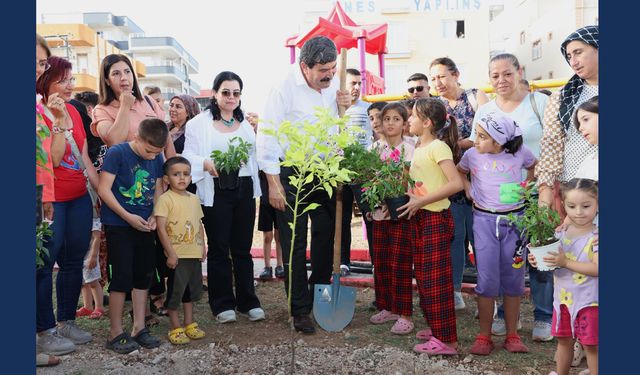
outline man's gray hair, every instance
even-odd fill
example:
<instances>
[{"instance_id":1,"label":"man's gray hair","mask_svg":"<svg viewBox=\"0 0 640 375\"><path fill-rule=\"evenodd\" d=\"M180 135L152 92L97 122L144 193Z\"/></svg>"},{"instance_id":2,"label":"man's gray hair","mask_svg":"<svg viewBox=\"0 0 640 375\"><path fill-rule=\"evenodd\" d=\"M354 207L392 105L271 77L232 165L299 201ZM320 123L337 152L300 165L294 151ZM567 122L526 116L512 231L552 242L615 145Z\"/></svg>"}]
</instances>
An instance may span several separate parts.
<instances>
[{"instance_id":1,"label":"man's gray hair","mask_svg":"<svg viewBox=\"0 0 640 375\"><path fill-rule=\"evenodd\" d=\"M304 62L310 69L316 64L323 65L337 60L337 50L336 46L332 40L324 36L316 36L306 41L302 47L300 53L300 62Z\"/></svg>"}]
</instances>

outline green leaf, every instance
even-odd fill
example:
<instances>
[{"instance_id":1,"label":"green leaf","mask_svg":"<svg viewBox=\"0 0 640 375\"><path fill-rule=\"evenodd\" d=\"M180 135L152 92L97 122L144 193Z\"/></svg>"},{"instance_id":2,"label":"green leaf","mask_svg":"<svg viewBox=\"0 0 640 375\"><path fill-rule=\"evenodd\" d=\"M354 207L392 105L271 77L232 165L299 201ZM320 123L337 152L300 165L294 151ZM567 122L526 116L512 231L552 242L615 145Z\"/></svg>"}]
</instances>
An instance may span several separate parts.
<instances>
[{"instance_id":1,"label":"green leaf","mask_svg":"<svg viewBox=\"0 0 640 375\"><path fill-rule=\"evenodd\" d=\"M317 203L311 203L302 211L302 215L303 214L307 212L315 209L321 205Z\"/></svg>"}]
</instances>

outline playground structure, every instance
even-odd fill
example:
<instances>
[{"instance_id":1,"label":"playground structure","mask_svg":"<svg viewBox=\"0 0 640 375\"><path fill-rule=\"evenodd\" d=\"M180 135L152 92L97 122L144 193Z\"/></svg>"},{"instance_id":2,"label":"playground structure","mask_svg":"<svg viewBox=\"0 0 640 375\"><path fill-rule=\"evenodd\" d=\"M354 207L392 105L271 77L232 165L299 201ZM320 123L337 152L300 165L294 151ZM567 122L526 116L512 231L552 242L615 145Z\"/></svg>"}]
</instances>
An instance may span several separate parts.
<instances>
[{"instance_id":1,"label":"playground structure","mask_svg":"<svg viewBox=\"0 0 640 375\"><path fill-rule=\"evenodd\" d=\"M290 51L290 64L294 64L296 60L296 48L301 48L306 41L318 35L323 35L334 41L338 50L357 48L359 55L359 69L362 79L362 100L366 102L394 101L403 100L409 98L408 93L394 94L385 93L385 75L384 54L388 53L386 45L388 24L371 24L357 25L346 13L338 1L336 2L327 18L319 17L318 23L302 36L296 35L287 38L285 45ZM541 89L549 89L553 90L562 87L567 83L568 79L544 79L530 82L530 91ZM366 69L365 53L378 55L379 75L375 75ZM478 88L491 95L494 91L492 86L485 86Z\"/></svg>"}]
</instances>

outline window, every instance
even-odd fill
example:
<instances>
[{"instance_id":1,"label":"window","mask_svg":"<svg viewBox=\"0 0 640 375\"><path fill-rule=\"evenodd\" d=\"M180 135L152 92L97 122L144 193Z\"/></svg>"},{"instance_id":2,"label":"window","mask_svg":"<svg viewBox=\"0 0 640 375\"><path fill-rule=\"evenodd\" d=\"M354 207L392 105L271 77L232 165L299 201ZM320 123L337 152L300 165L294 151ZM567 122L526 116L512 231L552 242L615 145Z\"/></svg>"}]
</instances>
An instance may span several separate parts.
<instances>
[{"instance_id":1,"label":"window","mask_svg":"<svg viewBox=\"0 0 640 375\"><path fill-rule=\"evenodd\" d=\"M539 39L540 40L535 41L532 46L532 60L536 60L541 58L541 40Z\"/></svg>"},{"instance_id":2,"label":"window","mask_svg":"<svg viewBox=\"0 0 640 375\"><path fill-rule=\"evenodd\" d=\"M443 38L448 39L461 39L465 38L465 20L442 20L442 34Z\"/></svg>"},{"instance_id":3,"label":"window","mask_svg":"<svg viewBox=\"0 0 640 375\"><path fill-rule=\"evenodd\" d=\"M553 79L554 78L554 74L553 71L549 71L548 76L549 79Z\"/></svg>"},{"instance_id":4,"label":"window","mask_svg":"<svg viewBox=\"0 0 640 375\"><path fill-rule=\"evenodd\" d=\"M525 33L523 30L520 34L520 45L523 45L524 44L526 39L525 37Z\"/></svg>"},{"instance_id":5,"label":"window","mask_svg":"<svg viewBox=\"0 0 640 375\"><path fill-rule=\"evenodd\" d=\"M406 54L410 52L409 45L409 31L407 23L389 22L388 24L387 45L389 54Z\"/></svg>"},{"instance_id":6,"label":"window","mask_svg":"<svg viewBox=\"0 0 640 375\"><path fill-rule=\"evenodd\" d=\"M85 75L88 71L88 54L84 53L78 53L76 59L77 57L77 72L80 73L85 73Z\"/></svg>"},{"instance_id":7,"label":"window","mask_svg":"<svg viewBox=\"0 0 640 375\"><path fill-rule=\"evenodd\" d=\"M547 36L549 42L550 41L553 39L553 33L551 32L549 32Z\"/></svg>"}]
</instances>

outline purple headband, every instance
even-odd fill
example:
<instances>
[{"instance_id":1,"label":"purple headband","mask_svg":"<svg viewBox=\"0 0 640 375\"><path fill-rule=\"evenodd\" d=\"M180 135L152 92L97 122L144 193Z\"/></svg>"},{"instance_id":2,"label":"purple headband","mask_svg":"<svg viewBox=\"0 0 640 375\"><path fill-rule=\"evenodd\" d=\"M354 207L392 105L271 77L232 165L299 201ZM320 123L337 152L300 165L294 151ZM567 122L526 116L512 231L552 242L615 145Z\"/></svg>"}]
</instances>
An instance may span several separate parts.
<instances>
[{"instance_id":1,"label":"purple headband","mask_svg":"<svg viewBox=\"0 0 640 375\"><path fill-rule=\"evenodd\" d=\"M523 134L516 122L506 116L493 112L483 115L478 121L478 125L488 133L498 144L503 145L514 138Z\"/></svg>"}]
</instances>

